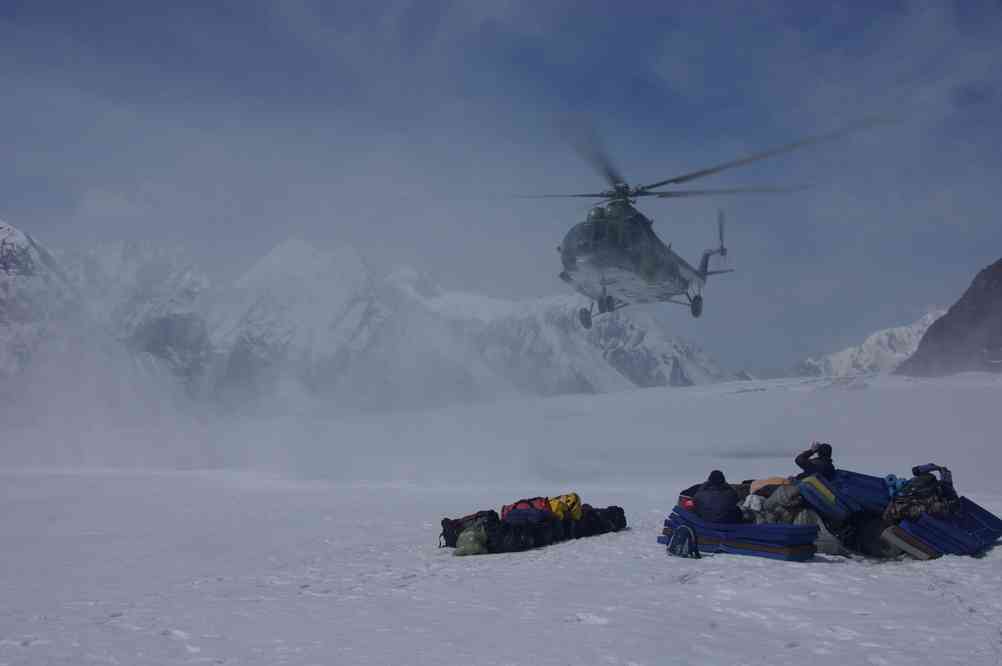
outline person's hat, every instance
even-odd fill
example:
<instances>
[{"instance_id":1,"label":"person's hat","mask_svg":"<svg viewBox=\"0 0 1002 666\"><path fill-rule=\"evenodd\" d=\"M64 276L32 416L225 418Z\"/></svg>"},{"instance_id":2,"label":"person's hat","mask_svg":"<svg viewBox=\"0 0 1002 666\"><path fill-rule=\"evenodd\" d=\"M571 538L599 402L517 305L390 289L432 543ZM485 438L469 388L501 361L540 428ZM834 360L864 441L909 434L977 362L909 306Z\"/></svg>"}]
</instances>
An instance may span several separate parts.
<instances>
[{"instance_id":1,"label":"person's hat","mask_svg":"<svg viewBox=\"0 0 1002 666\"><path fill-rule=\"evenodd\" d=\"M725 483L725 477L723 473L719 470L713 470L710 474L708 478L708 482L715 484L720 484Z\"/></svg>"}]
</instances>

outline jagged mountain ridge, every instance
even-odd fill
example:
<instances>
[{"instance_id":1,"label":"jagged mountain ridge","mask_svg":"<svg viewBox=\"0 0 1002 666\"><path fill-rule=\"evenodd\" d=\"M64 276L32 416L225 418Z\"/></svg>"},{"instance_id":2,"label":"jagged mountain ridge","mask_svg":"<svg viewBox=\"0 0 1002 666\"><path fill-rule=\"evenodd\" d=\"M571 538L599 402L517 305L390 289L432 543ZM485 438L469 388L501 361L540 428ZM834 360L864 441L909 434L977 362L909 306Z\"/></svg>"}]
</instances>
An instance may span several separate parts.
<instances>
[{"instance_id":1,"label":"jagged mountain ridge","mask_svg":"<svg viewBox=\"0 0 1002 666\"><path fill-rule=\"evenodd\" d=\"M181 248L146 242L114 242L98 247L61 252L58 257L68 276L83 296L83 307L91 324L104 329L108 335L121 342L131 351L142 356L144 366L158 373L168 373L182 378L187 382L198 382L205 371L211 355L211 347L204 315L204 300L212 285Z\"/></svg>"},{"instance_id":2,"label":"jagged mountain ridge","mask_svg":"<svg viewBox=\"0 0 1002 666\"><path fill-rule=\"evenodd\" d=\"M599 318L592 330L585 333L576 322L577 298L565 297L516 302L441 290L413 270L401 269L382 279L374 279L356 256L312 251L303 243L289 241L265 258L271 281L252 280L257 286L248 292L247 309L213 331L217 349L224 355L222 385L240 391L238 378L259 378L259 386L280 384L282 377L292 377L314 392L336 396L341 404L382 402L397 404L479 399L511 393L546 395L577 392L605 392L639 386L680 386L726 379L731 377L695 346L674 339L640 309ZM342 271L338 282L353 286L327 295L319 281L302 281L298 266L322 266L326 262ZM302 299L316 306L301 311L296 304ZM269 295L277 291L288 295L279 301Z\"/></svg>"},{"instance_id":3,"label":"jagged mountain ridge","mask_svg":"<svg viewBox=\"0 0 1002 666\"><path fill-rule=\"evenodd\" d=\"M79 297L70 281L53 255L29 235L0 220L0 377L13 375L23 371L30 363L34 354L47 338L54 336L60 327L60 323L72 315L79 305Z\"/></svg>"},{"instance_id":4,"label":"jagged mountain ridge","mask_svg":"<svg viewBox=\"0 0 1002 666\"><path fill-rule=\"evenodd\" d=\"M891 372L912 355L918 347L921 339L932 324L946 312L936 308L911 324L881 330L869 335L863 343L829 354L809 357L798 364L794 371L795 376L829 377L835 378L877 373Z\"/></svg>"},{"instance_id":5,"label":"jagged mountain ridge","mask_svg":"<svg viewBox=\"0 0 1002 666\"><path fill-rule=\"evenodd\" d=\"M639 307L598 318L593 329L585 332L576 321L577 298L571 295L517 302L442 290L414 271L403 269L377 278L353 248L321 250L295 238L278 245L231 285L213 285L181 250L142 243L113 243L100 248L52 253L6 224L7 238L2 308L3 359L11 375L30 366L30 352L62 330L85 330L133 355L137 369L178 379L193 398L239 406L303 394L351 407L408 407L484 399L511 394L547 395L576 392L607 392L639 386L684 386L733 378L701 350L668 334L662 323ZM45 327L34 326L27 348L19 332L27 319L49 322Z\"/></svg>"}]
</instances>

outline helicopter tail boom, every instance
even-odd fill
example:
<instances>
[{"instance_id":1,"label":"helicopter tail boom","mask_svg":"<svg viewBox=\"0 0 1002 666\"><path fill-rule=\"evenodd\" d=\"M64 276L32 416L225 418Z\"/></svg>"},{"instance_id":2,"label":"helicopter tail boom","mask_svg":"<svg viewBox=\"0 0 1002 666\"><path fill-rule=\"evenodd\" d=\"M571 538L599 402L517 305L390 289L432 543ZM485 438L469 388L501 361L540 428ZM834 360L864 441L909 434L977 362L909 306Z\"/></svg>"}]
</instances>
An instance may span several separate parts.
<instances>
[{"instance_id":1,"label":"helicopter tail boom","mask_svg":"<svg viewBox=\"0 0 1002 666\"><path fill-rule=\"evenodd\" d=\"M718 229L718 238L719 244L717 248L704 251L699 264L699 275L705 279L707 276L733 272L733 269L709 270L709 261L712 256L718 255L723 257L727 257L728 251L724 243L724 231L725 221L723 211L718 211L717 223Z\"/></svg>"}]
</instances>

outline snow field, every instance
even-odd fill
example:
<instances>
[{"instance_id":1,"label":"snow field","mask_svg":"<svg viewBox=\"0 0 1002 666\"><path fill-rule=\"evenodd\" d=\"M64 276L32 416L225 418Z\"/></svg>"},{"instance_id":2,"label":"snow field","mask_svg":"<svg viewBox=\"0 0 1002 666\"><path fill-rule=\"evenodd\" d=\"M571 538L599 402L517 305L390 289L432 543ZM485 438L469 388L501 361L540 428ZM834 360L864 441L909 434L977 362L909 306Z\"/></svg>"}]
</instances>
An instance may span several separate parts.
<instances>
[{"instance_id":1,"label":"snow field","mask_svg":"<svg viewBox=\"0 0 1002 666\"><path fill-rule=\"evenodd\" d=\"M876 379L754 382L509 402L417 412L325 414L307 407L292 417L113 431L97 422L75 429L73 413L40 429L5 430L0 455L0 664L838 664L997 663L1002 655L1002 550L980 559L947 557L936 561L878 563L822 557L800 564L721 554L696 561L669 558L655 540L679 490L719 467L733 480L793 472L792 456L814 437L833 442L837 465L874 474L906 474L913 464L936 461L952 467L960 491L994 512L1002 512L996 477L1002 382L988 375L933 381ZM623 505L633 529L524 553L460 558L436 546L440 520L524 497L574 490L594 505ZM221 468L171 472L169 466Z\"/></svg>"},{"instance_id":2,"label":"snow field","mask_svg":"<svg viewBox=\"0 0 1002 666\"><path fill-rule=\"evenodd\" d=\"M586 500L627 506L632 530L560 544L527 553L458 558L435 546L439 519L508 499L503 489L463 490L268 480L246 473L4 472L4 554L0 579L0 663L5 664L333 664L663 664L722 663L835 664L994 663L1000 654L1002 555L998 550L979 560L948 557L934 562L875 563L820 557L803 565L723 554L696 560L669 559L654 540L671 501L654 490L581 487ZM975 498L995 510L1002 510L1002 496Z\"/></svg>"}]
</instances>

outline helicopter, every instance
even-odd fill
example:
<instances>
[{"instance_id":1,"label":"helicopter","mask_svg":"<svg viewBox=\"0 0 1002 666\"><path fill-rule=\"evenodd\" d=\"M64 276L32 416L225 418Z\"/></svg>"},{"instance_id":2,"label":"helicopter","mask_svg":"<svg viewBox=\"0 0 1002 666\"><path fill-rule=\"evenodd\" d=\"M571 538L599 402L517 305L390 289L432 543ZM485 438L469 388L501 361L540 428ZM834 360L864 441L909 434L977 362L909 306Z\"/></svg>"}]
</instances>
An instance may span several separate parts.
<instances>
[{"instance_id":1,"label":"helicopter","mask_svg":"<svg viewBox=\"0 0 1002 666\"><path fill-rule=\"evenodd\" d=\"M664 302L688 307L693 318L701 317L704 305L702 292L710 276L732 272L733 269L710 270L710 261L713 256L727 257L728 251L724 243L724 215L718 210L717 226L718 246L704 251L697 266L690 264L660 239L653 229L653 221L633 206L638 198L653 197L661 199L757 193L788 193L807 189L804 185L789 187L735 187L712 189L659 189L664 187L681 184L815 144L836 139L862 128L886 122L876 118L826 133L809 137L737 159L642 186L630 186L597 142L592 140L578 150L603 176L611 189L595 193L530 195L529 198L593 198L601 201L587 213L587 218L570 229L557 249L564 267L558 277L591 300L591 306L578 311L581 326L590 330L594 315L610 313L632 304Z\"/></svg>"}]
</instances>

